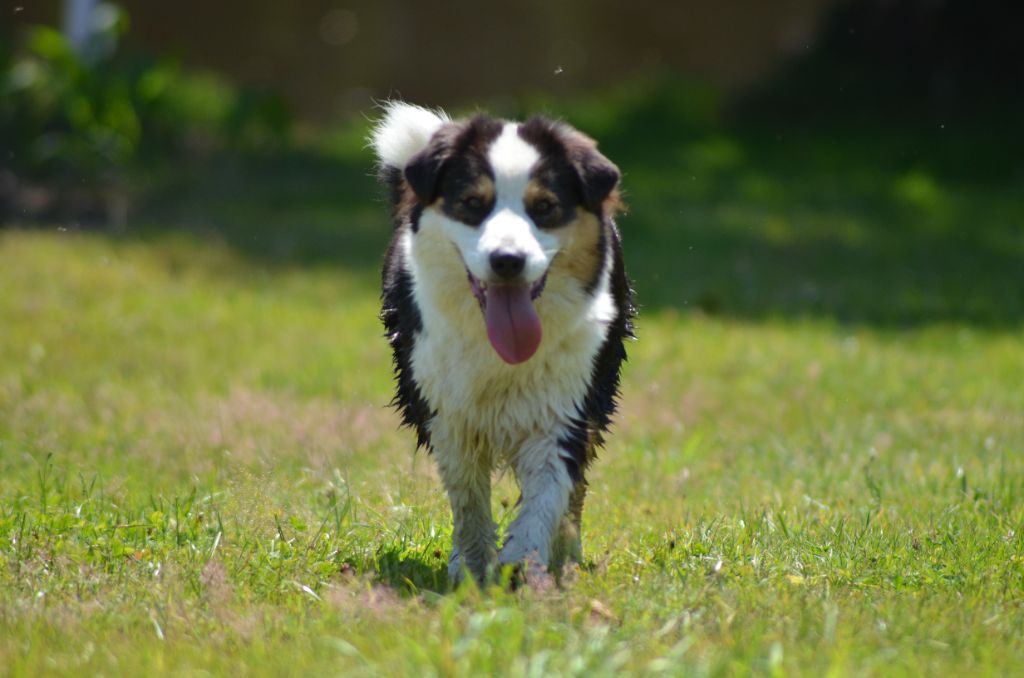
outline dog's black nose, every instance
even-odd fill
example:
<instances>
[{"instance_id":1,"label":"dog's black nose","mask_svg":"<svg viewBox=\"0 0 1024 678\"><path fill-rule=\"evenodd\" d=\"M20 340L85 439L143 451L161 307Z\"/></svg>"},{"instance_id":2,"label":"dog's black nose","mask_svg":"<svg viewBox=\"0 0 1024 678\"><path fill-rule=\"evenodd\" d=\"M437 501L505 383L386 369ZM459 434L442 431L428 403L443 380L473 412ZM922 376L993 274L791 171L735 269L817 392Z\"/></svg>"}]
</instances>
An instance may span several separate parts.
<instances>
[{"instance_id":1,"label":"dog's black nose","mask_svg":"<svg viewBox=\"0 0 1024 678\"><path fill-rule=\"evenodd\" d=\"M506 251L497 251L490 254L490 264L492 269L497 276L505 280L510 280L520 275L525 267L526 259L525 255L518 253Z\"/></svg>"}]
</instances>

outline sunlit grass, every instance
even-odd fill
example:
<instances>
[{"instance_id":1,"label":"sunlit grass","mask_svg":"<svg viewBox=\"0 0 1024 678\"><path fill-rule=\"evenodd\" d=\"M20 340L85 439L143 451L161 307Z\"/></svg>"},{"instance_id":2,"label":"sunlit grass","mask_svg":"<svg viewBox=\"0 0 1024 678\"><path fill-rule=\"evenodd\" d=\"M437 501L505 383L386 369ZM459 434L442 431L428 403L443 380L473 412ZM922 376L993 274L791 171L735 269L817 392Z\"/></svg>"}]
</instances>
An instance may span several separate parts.
<instances>
[{"instance_id":1,"label":"sunlit grass","mask_svg":"<svg viewBox=\"0 0 1024 678\"><path fill-rule=\"evenodd\" d=\"M266 263L205 239L188 236L114 240L93 234L7 230L0 237L0 628L0 660L8 674L180 672L426 674L786 674L1011 673L1024 662L1024 390L1024 353L1017 330L942 323L907 329L839 324L825 317L751 320L651 308L640 317L640 341L631 345L620 421L592 474L592 492L584 524L587 564L565 591L449 591L444 572L450 540L448 509L430 462L385 406L391 391L389 359L376 317L375 280L370 271ZM515 494L506 477L495 494L497 514L506 522Z\"/></svg>"}]
</instances>

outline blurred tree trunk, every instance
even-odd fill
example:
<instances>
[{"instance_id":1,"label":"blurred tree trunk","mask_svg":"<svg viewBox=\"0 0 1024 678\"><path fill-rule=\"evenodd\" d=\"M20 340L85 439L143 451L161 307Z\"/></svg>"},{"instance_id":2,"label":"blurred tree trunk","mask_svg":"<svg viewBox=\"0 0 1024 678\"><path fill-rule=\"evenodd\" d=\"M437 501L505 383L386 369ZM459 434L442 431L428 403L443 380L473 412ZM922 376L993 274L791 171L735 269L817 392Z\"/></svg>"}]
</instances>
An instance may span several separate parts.
<instances>
[{"instance_id":1,"label":"blurred tree trunk","mask_svg":"<svg viewBox=\"0 0 1024 678\"><path fill-rule=\"evenodd\" d=\"M85 55L92 32L92 20L93 12L97 4L97 0L64 0L63 27L64 34L75 51L80 55Z\"/></svg>"}]
</instances>

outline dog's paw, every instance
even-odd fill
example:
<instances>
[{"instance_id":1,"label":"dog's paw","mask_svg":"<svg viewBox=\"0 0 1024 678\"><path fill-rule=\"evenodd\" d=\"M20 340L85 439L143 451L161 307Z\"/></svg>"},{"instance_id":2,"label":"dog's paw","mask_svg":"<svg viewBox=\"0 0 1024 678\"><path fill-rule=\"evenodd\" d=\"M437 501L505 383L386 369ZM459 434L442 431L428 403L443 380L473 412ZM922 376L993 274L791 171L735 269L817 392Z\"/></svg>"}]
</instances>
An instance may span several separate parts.
<instances>
[{"instance_id":1,"label":"dog's paw","mask_svg":"<svg viewBox=\"0 0 1024 678\"><path fill-rule=\"evenodd\" d=\"M513 565L508 575L507 584L509 590L515 591L527 588L536 593L544 593L552 590L557 587L556 577L549 571L547 567L536 561L525 561Z\"/></svg>"},{"instance_id":2,"label":"dog's paw","mask_svg":"<svg viewBox=\"0 0 1024 678\"><path fill-rule=\"evenodd\" d=\"M469 579L474 580L478 586L484 586L488 581L495 582L495 560L493 550L489 557L471 561L466 559L461 553L457 547L453 547L448 564L448 576L452 587L456 588Z\"/></svg>"},{"instance_id":3,"label":"dog's paw","mask_svg":"<svg viewBox=\"0 0 1024 678\"><path fill-rule=\"evenodd\" d=\"M515 559L510 558L510 553L503 549L500 560L505 569L506 576L502 579L509 589L514 591L526 587L536 591L548 591L556 585L555 577L550 571L539 550L534 549Z\"/></svg>"}]
</instances>

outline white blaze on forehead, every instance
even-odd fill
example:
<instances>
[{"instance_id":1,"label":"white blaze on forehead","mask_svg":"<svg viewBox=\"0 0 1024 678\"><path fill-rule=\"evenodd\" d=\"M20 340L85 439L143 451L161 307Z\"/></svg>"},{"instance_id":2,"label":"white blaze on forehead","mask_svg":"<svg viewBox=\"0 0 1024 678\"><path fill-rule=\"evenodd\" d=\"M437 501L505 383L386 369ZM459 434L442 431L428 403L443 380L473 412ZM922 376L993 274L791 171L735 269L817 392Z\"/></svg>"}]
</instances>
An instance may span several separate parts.
<instances>
[{"instance_id":1,"label":"white blaze on forehead","mask_svg":"<svg viewBox=\"0 0 1024 678\"><path fill-rule=\"evenodd\" d=\"M477 228L475 247L472 253L464 256L472 274L484 280L491 280L489 259L491 252L510 251L520 253L526 257L523 279L528 283L536 282L543 276L549 265L549 253L557 250L557 241L550 235L541 233L532 223L525 211L524 196L529 183L532 169L541 157L538 150L519 136L517 123L506 123L501 133L488 149L488 160L494 175L495 191L495 204L490 216Z\"/></svg>"},{"instance_id":2,"label":"white blaze on forehead","mask_svg":"<svg viewBox=\"0 0 1024 678\"><path fill-rule=\"evenodd\" d=\"M551 259L558 252L559 242L557 235L543 232L535 226L525 211L524 197L533 168L541 157L539 151L518 135L519 124L505 123L501 132L487 150L487 158L494 176L495 205L485 220L477 226L471 226L448 217L438 210L431 210L420 219L421 229L429 230L435 218L449 241L456 245L465 265L473 276L485 282L492 282L496 279L490 263L491 254L502 251L517 253L525 257L525 266L521 276L522 283L534 284L547 272Z\"/></svg>"},{"instance_id":3,"label":"white blaze on forehead","mask_svg":"<svg viewBox=\"0 0 1024 678\"><path fill-rule=\"evenodd\" d=\"M488 159L495 176L496 202L500 205L520 205L527 186L532 168L540 158L538 150L518 135L518 123L506 123L502 132L488 150Z\"/></svg>"}]
</instances>

